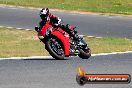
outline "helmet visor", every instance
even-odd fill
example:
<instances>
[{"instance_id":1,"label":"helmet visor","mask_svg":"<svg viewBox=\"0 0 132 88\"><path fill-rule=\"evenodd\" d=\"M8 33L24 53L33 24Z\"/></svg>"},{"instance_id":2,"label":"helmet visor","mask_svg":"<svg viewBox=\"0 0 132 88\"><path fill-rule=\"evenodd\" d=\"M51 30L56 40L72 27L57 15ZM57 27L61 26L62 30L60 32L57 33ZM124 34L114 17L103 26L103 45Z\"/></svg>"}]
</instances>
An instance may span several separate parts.
<instances>
[{"instance_id":1,"label":"helmet visor","mask_svg":"<svg viewBox=\"0 0 132 88\"><path fill-rule=\"evenodd\" d=\"M42 20L47 19L47 15L46 14L42 14L41 16L40 14L41 19L44 19Z\"/></svg>"}]
</instances>

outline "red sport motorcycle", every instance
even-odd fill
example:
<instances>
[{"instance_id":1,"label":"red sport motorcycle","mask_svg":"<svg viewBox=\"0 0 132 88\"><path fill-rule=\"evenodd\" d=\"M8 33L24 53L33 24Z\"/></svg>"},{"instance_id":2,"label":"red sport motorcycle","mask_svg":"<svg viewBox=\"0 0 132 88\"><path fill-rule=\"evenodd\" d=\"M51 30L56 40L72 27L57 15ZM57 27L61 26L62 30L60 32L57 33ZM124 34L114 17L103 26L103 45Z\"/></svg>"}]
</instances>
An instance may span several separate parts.
<instances>
[{"instance_id":1,"label":"red sport motorcycle","mask_svg":"<svg viewBox=\"0 0 132 88\"><path fill-rule=\"evenodd\" d=\"M37 30L37 28L34 29L38 32L38 36L41 41L45 44L45 48L53 58L57 59L61 60L59 59L64 59L64 57L74 56L78 56L77 55L81 58L84 59L88 59L91 55L91 51L90 49L84 40L83 37L79 37L79 41L75 40L72 36L69 36L69 34L63 30L62 31L61 27L53 27L51 23L49 22L51 21L47 21L45 25L46 26L43 26L42 30ZM70 26L71 30L74 31L75 31L75 27ZM77 33L76 31L76 35L78 35Z\"/></svg>"}]
</instances>

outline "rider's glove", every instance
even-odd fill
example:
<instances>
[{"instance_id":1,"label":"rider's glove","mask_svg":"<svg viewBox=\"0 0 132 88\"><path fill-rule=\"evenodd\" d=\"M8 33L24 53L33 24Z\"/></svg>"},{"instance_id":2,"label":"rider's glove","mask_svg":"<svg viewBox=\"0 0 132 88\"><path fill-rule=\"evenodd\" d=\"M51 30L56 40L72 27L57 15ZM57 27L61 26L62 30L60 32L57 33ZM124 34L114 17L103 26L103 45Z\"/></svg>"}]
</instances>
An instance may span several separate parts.
<instances>
[{"instance_id":1,"label":"rider's glove","mask_svg":"<svg viewBox=\"0 0 132 88\"><path fill-rule=\"evenodd\" d=\"M55 23L54 26L59 26L59 24Z\"/></svg>"},{"instance_id":2,"label":"rider's glove","mask_svg":"<svg viewBox=\"0 0 132 88\"><path fill-rule=\"evenodd\" d=\"M53 23L53 27L56 28L60 27L60 24L55 23L54 25Z\"/></svg>"},{"instance_id":3,"label":"rider's glove","mask_svg":"<svg viewBox=\"0 0 132 88\"><path fill-rule=\"evenodd\" d=\"M39 32L39 27L37 26L35 26L35 31Z\"/></svg>"}]
</instances>

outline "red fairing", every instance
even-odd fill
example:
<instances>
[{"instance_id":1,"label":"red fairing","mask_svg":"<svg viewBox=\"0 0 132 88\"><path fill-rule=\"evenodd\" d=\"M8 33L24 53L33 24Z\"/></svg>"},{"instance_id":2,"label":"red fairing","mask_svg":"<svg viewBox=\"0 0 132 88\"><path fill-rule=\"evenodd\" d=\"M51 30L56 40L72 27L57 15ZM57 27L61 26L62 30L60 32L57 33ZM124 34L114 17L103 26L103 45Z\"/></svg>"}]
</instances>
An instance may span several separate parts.
<instances>
[{"instance_id":1,"label":"red fairing","mask_svg":"<svg viewBox=\"0 0 132 88\"><path fill-rule=\"evenodd\" d=\"M68 34L65 32L60 28L57 29L53 31L52 32L51 34L55 36L62 41L64 48L65 56L69 56L70 54L70 45L69 34ZM46 30L49 28L52 28L52 25L50 25L50 19L47 23L46 21L45 27L44 25L43 27L39 33L38 32L38 36L42 36L45 37ZM64 33L66 34L63 34Z\"/></svg>"},{"instance_id":2,"label":"red fairing","mask_svg":"<svg viewBox=\"0 0 132 88\"><path fill-rule=\"evenodd\" d=\"M44 25L38 35L39 36L45 36L46 31L48 28L52 28L53 27L49 24L50 22L49 20L45 25L45 27Z\"/></svg>"},{"instance_id":3,"label":"red fairing","mask_svg":"<svg viewBox=\"0 0 132 88\"><path fill-rule=\"evenodd\" d=\"M66 34L61 34L65 32L64 31L60 28L56 29L59 31L53 31L52 34L53 35L57 37L57 38L61 40L64 46L64 48L65 56L69 56L70 54L70 43L69 36L65 31ZM64 35L65 35L65 36L64 37Z\"/></svg>"}]
</instances>

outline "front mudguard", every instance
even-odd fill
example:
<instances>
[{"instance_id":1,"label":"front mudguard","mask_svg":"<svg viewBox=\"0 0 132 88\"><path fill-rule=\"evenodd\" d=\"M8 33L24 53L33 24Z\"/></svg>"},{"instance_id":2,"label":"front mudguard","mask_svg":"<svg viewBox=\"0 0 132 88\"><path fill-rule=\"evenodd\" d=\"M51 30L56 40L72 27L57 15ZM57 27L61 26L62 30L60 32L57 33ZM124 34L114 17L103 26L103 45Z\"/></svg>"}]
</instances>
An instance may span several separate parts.
<instances>
[{"instance_id":1,"label":"front mudguard","mask_svg":"<svg viewBox=\"0 0 132 88\"><path fill-rule=\"evenodd\" d=\"M68 57L70 54L70 41L69 36L64 36L63 33L62 33L58 31L52 31L51 35L55 36L56 37L62 42L64 49L65 56Z\"/></svg>"}]
</instances>

